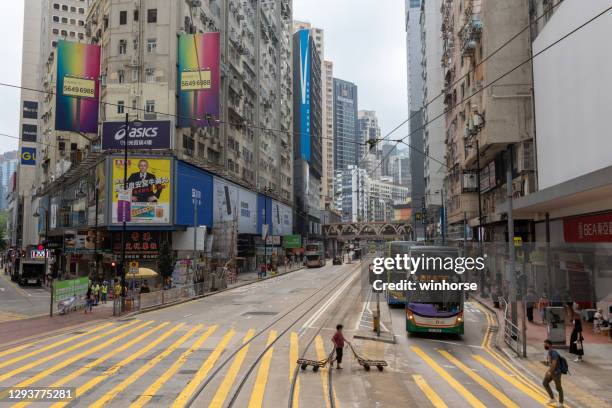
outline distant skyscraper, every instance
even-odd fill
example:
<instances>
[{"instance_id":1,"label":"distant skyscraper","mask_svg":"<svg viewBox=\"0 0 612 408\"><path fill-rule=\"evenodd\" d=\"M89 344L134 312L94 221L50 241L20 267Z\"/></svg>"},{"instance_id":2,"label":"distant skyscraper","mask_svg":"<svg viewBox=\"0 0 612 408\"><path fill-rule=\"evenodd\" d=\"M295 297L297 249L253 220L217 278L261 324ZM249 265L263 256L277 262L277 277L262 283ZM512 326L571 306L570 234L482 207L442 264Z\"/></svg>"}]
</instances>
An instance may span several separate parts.
<instances>
[{"instance_id":1,"label":"distant skyscraper","mask_svg":"<svg viewBox=\"0 0 612 408\"><path fill-rule=\"evenodd\" d=\"M357 119L358 113L358 107L357 86L353 83L336 78L333 79L334 89L333 97L334 103L333 113L334 117L334 168L336 171L345 169L350 165L357 165L360 158L359 156L360 150Z\"/></svg>"},{"instance_id":2,"label":"distant skyscraper","mask_svg":"<svg viewBox=\"0 0 612 408\"><path fill-rule=\"evenodd\" d=\"M0 156L0 211L3 211L7 209L7 199L8 185L12 174L16 171L18 160L18 155L16 151L8 152Z\"/></svg>"}]
</instances>

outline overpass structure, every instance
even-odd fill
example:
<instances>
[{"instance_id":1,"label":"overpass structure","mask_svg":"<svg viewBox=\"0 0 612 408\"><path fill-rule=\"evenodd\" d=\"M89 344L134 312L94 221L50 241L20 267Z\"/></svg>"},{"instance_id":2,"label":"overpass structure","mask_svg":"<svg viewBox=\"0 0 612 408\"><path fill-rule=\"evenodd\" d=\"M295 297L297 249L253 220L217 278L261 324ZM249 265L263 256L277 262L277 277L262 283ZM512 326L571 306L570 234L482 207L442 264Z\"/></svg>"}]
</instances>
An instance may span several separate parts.
<instances>
[{"instance_id":1,"label":"overpass structure","mask_svg":"<svg viewBox=\"0 0 612 408\"><path fill-rule=\"evenodd\" d=\"M412 235L412 224L409 222L399 222L346 222L323 225L323 234L326 239L334 239L341 242L349 241L357 239L362 240L409 240Z\"/></svg>"}]
</instances>

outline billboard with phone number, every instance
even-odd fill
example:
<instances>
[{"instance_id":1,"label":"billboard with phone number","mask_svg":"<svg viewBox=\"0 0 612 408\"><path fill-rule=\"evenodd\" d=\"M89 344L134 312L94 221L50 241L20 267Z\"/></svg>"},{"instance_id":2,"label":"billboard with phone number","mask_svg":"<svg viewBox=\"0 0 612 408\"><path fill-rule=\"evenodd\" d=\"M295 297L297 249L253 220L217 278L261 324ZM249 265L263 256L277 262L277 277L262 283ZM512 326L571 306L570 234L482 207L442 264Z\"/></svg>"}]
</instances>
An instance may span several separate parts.
<instances>
[{"instance_id":1,"label":"billboard with phone number","mask_svg":"<svg viewBox=\"0 0 612 408\"><path fill-rule=\"evenodd\" d=\"M111 211L112 215L111 220L112 224L120 224L124 222L130 225L158 225L171 223L172 171L172 158L140 157L129 157L127 165L127 187L124 191L124 158L113 157L111 167L112 193Z\"/></svg>"}]
</instances>

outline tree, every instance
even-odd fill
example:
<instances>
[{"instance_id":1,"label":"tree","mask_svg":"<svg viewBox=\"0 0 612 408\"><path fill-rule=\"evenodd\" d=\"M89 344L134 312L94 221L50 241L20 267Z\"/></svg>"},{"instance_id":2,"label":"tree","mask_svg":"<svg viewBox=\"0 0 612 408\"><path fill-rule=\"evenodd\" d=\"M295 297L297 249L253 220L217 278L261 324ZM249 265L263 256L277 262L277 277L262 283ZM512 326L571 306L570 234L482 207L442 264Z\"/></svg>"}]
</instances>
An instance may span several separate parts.
<instances>
[{"instance_id":1,"label":"tree","mask_svg":"<svg viewBox=\"0 0 612 408\"><path fill-rule=\"evenodd\" d=\"M166 241L161 244L160 249L157 265L158 265L158 269L164 279L172 274L175 260L174 259L173 253L167 241Z\"/></svg>"}]
</instances>

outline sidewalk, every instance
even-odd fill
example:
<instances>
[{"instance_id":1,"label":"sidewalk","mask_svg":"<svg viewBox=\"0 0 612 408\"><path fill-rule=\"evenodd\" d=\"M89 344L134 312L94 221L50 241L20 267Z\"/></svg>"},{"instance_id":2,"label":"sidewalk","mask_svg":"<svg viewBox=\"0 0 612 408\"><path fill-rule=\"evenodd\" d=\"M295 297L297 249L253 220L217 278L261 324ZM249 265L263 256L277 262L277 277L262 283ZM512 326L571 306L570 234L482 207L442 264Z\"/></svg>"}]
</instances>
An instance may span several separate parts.
<instances>
[{"instance_id":1,"label":"sidewalk","mask_svg":"<svg viewBox=\"0 0 612 408\"><path fill-rule=\"evenodd\" d=\"M7 344L24 341L30 338L50 334L57 331L67 330L82 325L110 318L113 312L113 301L93 307L93 312L85 314L82 310L72 312L66 315L58 315L54 309L54 317L43 316L0 323L0 348L4 348Z\"/></svg>"},{"instance_id":2,"label":"sidewalk","mask_svg":"<svg viewBox=\"0 0 612 408\"><path fill-rule=\"evenodd\" d=\"M565 349L561 349L560 353L568 360L570 375L564 376L563 381L567 397L587 407L607 407L612 406L612 339L608 336L593 334L592 324L583 321L583 333L585 354L581 363L575 363L571 354ZM523 366L536 378L542 378L547 367L542 364L546 357L543 342L547 337L546 325L542 324L539 314L534 310L534 323L526 322L527 328L527 359L518 359L513 351L508 348L503 339L504 327L504 311L500 309L494 309L491 299L472 295L474 299L496 312L500 327L498 331L496 340L497 346L514 362ZM566 326L566 342L568 346L572 328L571 324ZM520 325L522 314L522 309L519 301L518 310L518 321Z\"/></svg>"}]
</instances>

